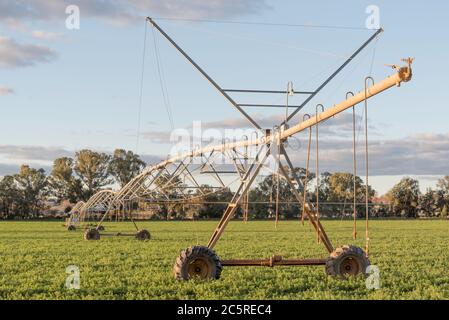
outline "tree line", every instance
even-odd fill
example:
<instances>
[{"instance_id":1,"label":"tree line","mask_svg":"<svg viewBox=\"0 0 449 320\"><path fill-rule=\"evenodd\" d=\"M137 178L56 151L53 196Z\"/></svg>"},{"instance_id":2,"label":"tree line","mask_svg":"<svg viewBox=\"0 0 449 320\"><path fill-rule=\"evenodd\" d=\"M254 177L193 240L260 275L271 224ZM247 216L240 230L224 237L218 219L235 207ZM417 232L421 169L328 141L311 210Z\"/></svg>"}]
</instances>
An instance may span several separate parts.
<instances>
[{"instance_id":1,"label":"tree line","mask_svg":"<svg viewBox=\"0 0 449 320\"><path fill-rule=\"evenodd\" d=\"M44 169L35 169L23 164L17 174L4 176L0 182L0 215L4 218L37 218L45 208L49 200L59 203L64 200L68 200L73 204L79 201L86 201L94 194L100 190L115 183L122 187L140 172L147 165L142 159L131 151L116 149L112 155L86 149L76 152L74 158L62 157L54 160L51 173L47 176Z\"/></svg>"},{"instance_id":2,"label":"tree line","mask_svg":"<svg viewBox=\"0 0 449 320\"><path fill-rule=\"evenodd\" d=\"M59 203L65 200L73 204L81 200L86 201L95 193L114 184L122 187L142 171L147 165L139 156L130 151L118 149L111 155L86 149L76 152L74 158L62 157L54 160L51 172L47 176L44 169L35 169L23 164L17 174L4 176L0 181L0 218L5 219L27 219L39 217L48 206L49 200ZM376 191L368 185L369 215L377 217L397 217L414 218L423 216L446 218L449 205L449 176L445 176L438 181L437 187L421 194L418 180L406 177L400 180L385 196L376 198ZM302 181L307 181L306 198L313 203L319 202L320 216L338 218L353 216L354 186L354 177L351 173L341 172L325 172L320 174L318 188L314 182L316 175L308 171L307 178L305 168L295 168L295 172L290 172L291 178L295 175ZM203 184L201 190L191 191L194 200L188 203L164 203L154 204L150 202L140 201L131 208L152 213L151 217L156 219L217 218L221 216L233 194L229 188L217 190ZM259 179L249 193L249 218L262 219L275 217L277 207L281 218L289 219L298 217L302 210L287 181L274 175L269 175ZM366 189L363 181L358 175L355 179L356 201L356 212L359 217L365 216L365 196ZM181 197L177 188L172 188L168 191L172 198ZM243 208L239 207L236 215L243 215ZM296 186L300 193L304 191L302 186ZM169 185L182 184L181 180ZM275 199L279 199L278 207ZM158 182L163 184L163 178Z\"/></svg>"}]
</instances>

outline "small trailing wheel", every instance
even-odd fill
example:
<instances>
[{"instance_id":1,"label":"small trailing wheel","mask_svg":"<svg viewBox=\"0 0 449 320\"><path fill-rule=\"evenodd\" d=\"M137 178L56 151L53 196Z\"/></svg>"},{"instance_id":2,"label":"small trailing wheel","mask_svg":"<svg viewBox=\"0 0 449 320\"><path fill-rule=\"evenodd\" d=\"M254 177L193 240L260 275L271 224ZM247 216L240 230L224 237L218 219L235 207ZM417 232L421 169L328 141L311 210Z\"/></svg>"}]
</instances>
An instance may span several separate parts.
<instances>
[{"instance_id":1,"label":"small trailing wheel","mask_svg":"<svg viewBox=\"0 0 449 320\"><path fill-rule=\"evenodd\" d=\"M98 230L96 229L87 229L84 234L84 239L87 240L99 240L100 238L100 234Z\"/></svg>"},{"instance_id":2,"label":"small trailing wheel","mask_svg":"<svg viewBox=\"0 0 449 320\"><path fill-rule=\"evenodd\" d=\"M106 228L102 225L100 225L97 229L100 231L104 231L105 229Z\"/></svg>"},{"instance_id":3,"label":"small trailing wheel","mask_svg":"<svg viewBox=\"0 0 449 320\"><path fill-rule=\"evenodd\" d=\"M76 229L77 228L73 225L69 225L67 228L68 231L75 231Z\"/></svg>"},{"instance_id":4,"label":"small trailing wheel","mask_svg":"<svg viewBox=\"0 0 449 320\"><path fill-rule=\"evenodd\" d=\"M144 241L142 240L150 240L151 237L150 232L144 229L140 230L136 233L136 239Z\"/></svg>"},{"instance_id":5,"label":"small trailing wheel","mask_svg":"<svg viewBox=\"0 0 449 320\"><path fill-rule=\"evenodd\" d=\"M213 250L205 246L194 246L183 250L177 258L173 269L175 278L179 280L188 280L197 278L203 280L219 279L221 274L222 268L221 260L220 259Z\"/></svg>"},{"instance_id":6,"label":"small trailing wheel","mask_svg":"<svg viewBox=\"0 0 449 320\"><path fill-rule=\"evenodd\" d=\"M328 275L335 276L340 278L345 279L351 276L357 276L361 274L367 276L366 270L370 263L369 259L366 256L365 252L361 248L351 245L345 245L334 250L330 255L326 262L326 272Z\"/></svg>"}]
</instances>

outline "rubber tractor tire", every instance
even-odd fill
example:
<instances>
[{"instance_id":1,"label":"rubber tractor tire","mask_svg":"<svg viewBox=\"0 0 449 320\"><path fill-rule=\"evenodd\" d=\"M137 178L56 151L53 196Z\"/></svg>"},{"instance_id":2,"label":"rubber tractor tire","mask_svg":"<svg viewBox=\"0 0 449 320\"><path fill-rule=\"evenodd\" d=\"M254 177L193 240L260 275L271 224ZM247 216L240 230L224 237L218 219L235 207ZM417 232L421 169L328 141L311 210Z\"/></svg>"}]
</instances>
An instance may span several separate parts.
<instances>
[{"instance_id":1,"label":"rubber tractor tire","mask_svg":"<svg viewBox=\"0 0 449 320\"><path fill-rule=\"evenodd\" d=\"M137 231L135 238L142 241L146 240L150 240L151 239L151 235L150 232L144 229Z\"/></svg>"},{"instance_id":2,"label":"rubber tractor tire","mask_svg":"<svg viewBox=\"0 0 449 320\"><path fill-rule=\"evenodd\" d=\"M188 280L193 279L208 280L219 279L222 271L222 264L220 259L213 250L205 246L192 246L182 251L177 258L173 269L174 275L177 280Z\"/></svg>"},{"instance_id":3,"label":"rubber tractor tire","mask_svg":"<svg viewBox=\"0 0 449 320\"><path fill-rule=\"evenodd\" d=\"M331 276L338 277L342 279L347 279L348 277L361 275L367 276L366 269L371 264L363 249L352 245L345 245L334 250L330 255L326 262L326 273Z\"/></svg>"},{"instance_id":4,"label":"rubber tractor tire","mask_svg":"<svg viewBox=\"0 0 449 320\"><path fill-rule=\"evenodd\" d=\"M94 229L89 229L85 230L84 237L85 240L99 240L100 238L100 232L96 229L92 228Z\"/></svg>"}]
</instances>

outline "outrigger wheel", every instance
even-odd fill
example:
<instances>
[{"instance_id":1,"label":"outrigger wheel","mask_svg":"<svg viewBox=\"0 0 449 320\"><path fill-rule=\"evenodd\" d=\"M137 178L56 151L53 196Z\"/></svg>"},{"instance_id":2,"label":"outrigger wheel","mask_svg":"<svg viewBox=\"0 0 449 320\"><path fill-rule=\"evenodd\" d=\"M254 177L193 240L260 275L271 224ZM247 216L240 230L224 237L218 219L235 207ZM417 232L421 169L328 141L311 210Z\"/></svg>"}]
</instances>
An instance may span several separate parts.
<instances>
[{"instance_id":1,"label":"outrigger wheel","mask_svg":"<svg viewBox=\"0 0 449 320\"><path fill-rule=\"evenodd\" d=\"M136 239L144 241L142 240L150 240L151 237L150 232L144 229L140 230L136 233Z\"/></svg>"},{"instance_id":2,"label":"outrigger wheel","mask_svg":"<svg viewBox=\"0 0 449 320\"><path fill-rule=\"evenodd\" d=\"M84 239L87 240L99 240L100 238L100 234L98 230L94 228L92 229L87 229L84 234Z\"/></svg>"},{"instance_id":3,"label":"outrigger wheel","mask_svg":"<svg viewBox=\"0 0 449 320\"><path fill-rule=\"evenodd\" d=\"M183 250L177 258L173 269L175 278L181 280L199 279L204 280L219 279L221 274L222 268L221 260L220 259L213 250L205 246L194 246Z\"/></svg>"},{"instance_id":4,"label":"outrigger wheel","mask_svg":"<svg viewBox=\"0 0 449 320\"><path fill-rule=\"evenodd\" d=\"M350 245L345 245L334 250L330 255L326 262L326 273L329 275L339 277L344 279L352 276L356 276L360 274L367 276L366 270L370 263L370 262L362 248Z\"/></svg>"},{"instance_id":5,"label":"outrigger wheel","mask_svg":"<svg viewBox=\"0 0 449 320\"><path fill-rule=\"evenodd\" d=\"M100 231L104 231L105 229L106 228L102 225L100 225L97 229Z\"/></svg>"},{"instance_id":6,"label":"outrigger wheel","mask_svg":"<svg viewBox=\"0 0 449 320\"><path fill-rule=\"evenodd\" d=\"M73 225L69 225L67 228L68 231L75 231L76 229L77 228Z\"/></svg>"}]
</instances>

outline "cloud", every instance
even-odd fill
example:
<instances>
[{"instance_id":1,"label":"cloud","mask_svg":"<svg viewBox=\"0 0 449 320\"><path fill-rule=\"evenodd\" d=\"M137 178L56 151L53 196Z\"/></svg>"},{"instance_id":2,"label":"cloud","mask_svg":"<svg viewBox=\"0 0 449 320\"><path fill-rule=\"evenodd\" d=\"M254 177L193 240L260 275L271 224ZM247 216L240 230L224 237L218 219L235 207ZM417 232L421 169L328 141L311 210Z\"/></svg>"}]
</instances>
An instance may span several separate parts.
<instances>
[{"instance_id":1,"label":"cloud","mask_svg":"<svg viewBox=\"0 0 449 320\"><path fill-rule=\"evenodd\" d=\"M76 1L70 0L18 0L14 1L4 1L0 2L0 21L11 23L17 20L24 20L53 21L58 20L63 21L66 19L65 8L69 5L78 5L80 9L81 17L91 17L102 18L111 22L120 24L136 21L147 15L154 16L164 16L193 19L204 18L227 18L256 13L270 8L265 0L210 0L206 1L202 0L148 0L144 1L138 0L118 0L114 1L94 0L80 0Z\"/></svg>"},{"instance_id":2,"label":"cloud","mask_svg":"<svg viewBox=\"0 0 449 320\"><path fill-rule=\"evenodd\" d=\"M112 13L119 13L118 9L124 9L120 6L124 1L85 0L71 1L73 0L35 0L31 2L27 0L18 0L14 1L4 1L0 3L0 20L7 20L11 21L18 20L35 20L39 21L44 20L54 20L59 19L63 22L67 16L65 12L67 6L75 4L79 6L82 13L88 16L99 15L112 15Z\"/></svg>"},{"instance_id":3,"label":"cloud","mask_svg":"<svg viewBox=\"0 0 449 320\"><path fill-rule=\"evenodd\" d=\"M2 177L6 175L12 175L18 173L20 169L20 165L15 164L1 163L0 164L0 177ZM31 164L30 166L31 168L40 169L40 168L44 169L47 174L51 172L51 167L46 165L35 165Z\"/></svg>"},{"instance_id":4,"label":"cloud","mask_svg":"<svg viewBox=\"0 0 449 320\"><path fill-rule=\"evenodd\" d=\"M370 139L369 144L370 176L393 175L405 175L440 176L449 174L449 133L445 134L419 134L397 139L384 140L380 139ZM24 163L31 163L35 166L45 167L56 158L64 156L73 157L75 152L58 147L26 146L0 145L0 153L5 159L14 160L14 164L10 163L0 163L0 175L13 173L18 170L17 160ZM352 141L348 139L337 139L330 137L320 140L320 171L352 171ZM289 155L296 166L304 167L305 163L307 143L304 136L295 136L301 142L300 147L289 151ZM165 159L167 155L147 154L142 154L141 158L149 164L153 164ZM358 160L359 174L364 175L364 154L362 140L358 145ZM311 165L314 166L315 156L313 151L311 157Z\"/></svg>"},{"instance_id":5,"label":"cloud","mask_svg":"<svg viewBox=\"0 0 449 320\"><path fill-rule=\"evenodd\" d=\"M321 136L333 136L338 135L342 137L352 137L353 124L352 113L341 113L320 124L319 131ZM253 128L247 119L242 117L238 117L234 118L230 118L218 121L202 122L201 124L203 129L215 128L218 129L232 129L241 128L239 129ZM284 120L285 116L283 115L270 115L268 116L260 114L256 114L251 117L263 128L273 128L274 124L279 124ZM356 130L358 131L363 130L364 127L362 121L363 120L361 116L356 115ZM303 120L303 115L299 114L289 121L290 125L296 124ZM376 126L369 124L369 128L370 134L380 134Z\"/></svg>"},{"instance_id":6,"label":"cloud","mask_svg":"<svg viewBox=\"0 0 449 320\"><path fill-rule=\"evenodd\" d=\"M170 131L147 131L149 132L140 133L143 138L148 140L154 143L161 144L169 144L171 143L170 139L171 133Z\"/></svg>"},{"instance_id":7,"label":"cloud","mask_svg":"<svg viewBox=\"0 0 449 320\"><path fill-rule=\"evenodd\" d=\"M0 177L7 175L10 175L18 172L20 166L19 166L15 164L10 164L0 163Z\"/></svg>"},{"instance_id":8,"label":"cloud","mask_svg":"<svg viewBox=\"0 0 449 320\"><path fill-rule=\"evenodd\" d=\"M149 15L157 15L169 17L173 17L193 19L210 18L216 19L219 18L226 18L243 15L257 13L269 8L266 1L256 0L211 0L207 1L201 0L181 0L151 1L129 0L128 2L133 5L140 11L148 12Z\"/></svg>"},{"instance_id":9,"label":"cloud","mask_svg":"<svg viewBox=\"0 0 449 320\"><path fill-rule=\"evenodd\" d=\"M14 94L16 92L11 88L3 86L0 85L0 96L5 96Z\"/></svg>"},{"instance_id":10,"label":"cloud","mask_svg":"<svg viewBox=\"0 0 449 320\"><path fill-rule=\"evenodd\" d=\"M61 147L32 146L12 145L0 145L0 176L17 173L20 167L20 164L28 164L33 167L38 168L44 168L47 173L51 172L51 164L56 158L63 157L74 157L75 151L66 149ZM166 158L166 156L155 155L151 154L142 154L141 157L147 164L155 164ZM98 150L94 150L98 152L104 152L112 155L113 151Z\"/></svg>"},{"instance_id":11,"label":"cloud","mask_svg":"<svg viewBox=\"0 0 449 320\"><path fill-rule=\"evenodd\" d=\"M52 161L60 157L74 157L75 151L66 149L61 147L32 146L20 145L0 145L0 155L2 155L7 159L18 160L22 160L34 162L41 161ZM144 160L149 162L154 163L154 161L159 161L165 157L157 155L147 154L142 154L141 156ZM114 151L106 150L93 150L99 152L104 152L112 155Z\"/></svg>"},{"instance_id":12,"label":"cloud","mask_svg":"<svg viewBox=\"0 0 449 320\"><path fill-rule=\"evenodd\" d=\"M32 31L32 36L37 39L42 40L49 41L53 41L61 38L64 35L61 33L47 32L39 30L34 30L36 31Z\"/></svg>"},{"instance_id":13,"label":"cloud","mask_svg":"<svg viewBox=\"0 0 449 320\"><path fill-rule=\"evenodd\" d=\"M25 32L30 24L45 22L62 26L67 18L66 9L69 5L76 5L80 8L81 29L83 24L83 19L88 18L100 19L110 24L119 25L127 25L131 23L143 22L143 18L148 15L153 16L192 19L206 18L211 19L232 17L255 13L269 8L265 0L212 0L208 1L194 0L149 0L145 1L137 0L117 0L113 1L97 0L80 0L76 1L70 0L17 0L13 1L0 1L0 26L4 26L9 30ZM7 68L31 66L41 62L50 62L56 58L56 53L51 49L42 45L26 44L20 44L10 38L0 36L0 68ZM36 40L52 41L62 37L61 33L34 30L30 33Z\"/></svg>"},{"instance_id":14,"label":"cloud","mask_svg":"<svg viewBox=\"0 0 449 320\"><path fill-rule=\"evenodd\" d=\"M31 44L20 44L11 38L5 37L0 37L0 68L6 68L21 67L30 66L34 65L39 62L50 62L56 58L56 53L52 50L44 46Z\"/></svg>"},{"instance_id":15,"label":"cloud","mask_svg":"<svg viewBox=\"0 0 449 320\"><path fill-rule=\"evenodd\" d=\"M163 157L158 155L154 155L144 154L140 156L142 160L146 162L148 164L146 165L151 165L156 164L160 162L166 158Z\"/></svg>"},{"instance_id":16,"label":"cloud","mask_svg":"<svg viewBox=\"0 0 449 320\"><path fill-rule=\"evenodd\" d=\"M420 134L394 139L385 139L380 135L371 135L369 141L369 169L371 175L404 175L408 174L423 175L449 175L449 133L447 134ZM353 171L352 119L343 117L326 126L322 125L320 133L320 169L328 171ZM304 167L307 147L306 133L296 135L290 140L292 147L289 153L295 165ZM170 144L170 132L159 131L142 134L155 143ZM361 173L364 169L364 139L362 134L357 141L358 165ZM220 123L226 130L231 128L236 129L239 124L246 124L240 119L228 119ZM202 130L213 128L214 122L203 124ZM314 150L315 137L313 135L312 150ZM311 157L314 162L315 156L313 151ZM208 139L203 138L204 147ZM216 139L214 144L219 143L220 139ZM349 120L351 127L346 126Z\"/></svg>"},{"instance_id":17,"label":"cloud","mask_svg":"<svg viewBox=\"0 0 449 320\"><path fill-rule=\"evenodd\" d=\"M386 140L378 139L369 141L369 165L370 175L404 175L408 174L423 175L445 175L449 174L449 135L449 134L420 134L398 139ZM320 139L320 169L328 171L352 171L352 141L345 139L331 139ZM302 148L298 151L292 151L291 154L296 165L301 166L305 166L305 161L306 141L301 140ZM360 175L364 172L364 154L363 143L359 141L358 150L358 162ZM312 152L312 162L315 156Z\"/></svg>"},{"instance_id":18,"label":"cloud","mask_svg":"<svg viewBox=\"0 0 449 320\"><path fill-rule=\"evenodd\" d=\"M176 142L179 142L180 137L189 137L191 140L194 133L197 141L201 133L203 143L210 143L217 144L221 142L224 137L233 141L241 140L245 136L255 138L257 130L243 117L235 118L228 118L218 121L206 121L200 122L200 128L195 122L195 130L192 125L184 129L180 128L175 131L149 131L141 133L143 138L157 144L171 145ZM338 136L341 138L352 139L352 132L353 128L352 119L352 114L347 113L345 114L340 114L320 124L319 132L321 138L333 137ZM251 117L263 128L272 128L276 124L280 124L284 119L285 115L268 115L256 114ZM356 133L358 136L363 133L364 128L362 122L362 118L356 115ZM369 131L371 136L381 135L375 126L370 125ZM290 120L291 125L298 123L303 117L301 114Z\"/></svg>"},{"instance_id":19,"label":"cloud","mask_svg":"<svg viewBox=\"0 0 449 320\"><path fill-rule=\"evenodd\" d=\"M17 32L23 33L27 32L27 27L25 23L25 22L22 21L17 19L11 18L1 19L0 17L0 26L3 25L8 29L12 31ZM0 15L1 17L1 13L0 11ZM1 3L0 5L1 7Z\"/></svg>"},{"instance_id":20,"label":"cloud","mask_svg":"<svg viewBox=\"0 0 449 320\"><path fill-rule=\"evenodd\" d=\"M57 158L66 156L71 157L74 153L63 148L57 147L30 146L6 145L0 145L0 154L5 156L6 158L16 160L21 160L44 161L52 161Z\"/></svg>"}]
</instances>

